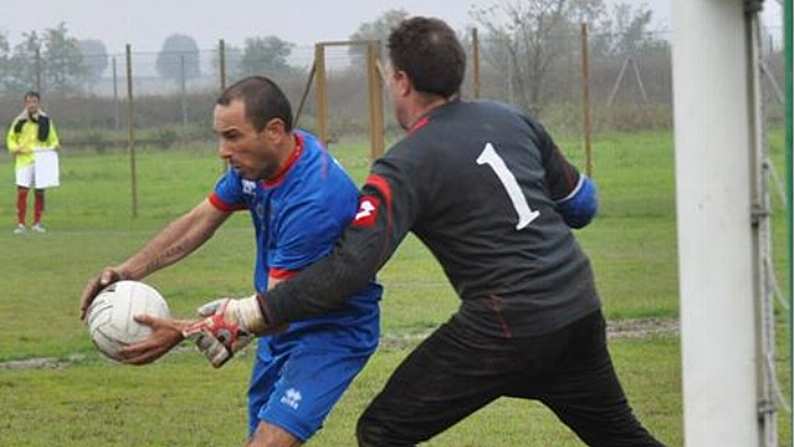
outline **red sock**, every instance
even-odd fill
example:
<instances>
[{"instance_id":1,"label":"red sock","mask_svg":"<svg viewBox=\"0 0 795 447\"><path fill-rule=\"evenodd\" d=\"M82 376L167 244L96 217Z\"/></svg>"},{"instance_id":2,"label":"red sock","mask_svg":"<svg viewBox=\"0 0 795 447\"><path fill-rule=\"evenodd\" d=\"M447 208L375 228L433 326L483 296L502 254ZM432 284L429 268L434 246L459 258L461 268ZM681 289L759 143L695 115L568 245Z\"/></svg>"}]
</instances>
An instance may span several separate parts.
<instances>
[{"instance_id":1,"label":"red sock","mask_svg":"<svg viewBox=\"0 0 795 447\"><path fill-rule=\"evenodd\" d=\"M17 194L17 211L18 223L24 225L25 221L27 205L27 201L28 189L26 188L18 187Z\"/></svg>"},{"instance_id":2,"label":"red sock","mask_svg":"<svg viewBox=\"0 0 795 447\"><path fill-rule=\"evenodd\" d=\"M34 201L34 224L39 224L41 219L42 214L44 209L44 190L36 190L34 196L35 200Z\"/></svg>"}]
</instances>

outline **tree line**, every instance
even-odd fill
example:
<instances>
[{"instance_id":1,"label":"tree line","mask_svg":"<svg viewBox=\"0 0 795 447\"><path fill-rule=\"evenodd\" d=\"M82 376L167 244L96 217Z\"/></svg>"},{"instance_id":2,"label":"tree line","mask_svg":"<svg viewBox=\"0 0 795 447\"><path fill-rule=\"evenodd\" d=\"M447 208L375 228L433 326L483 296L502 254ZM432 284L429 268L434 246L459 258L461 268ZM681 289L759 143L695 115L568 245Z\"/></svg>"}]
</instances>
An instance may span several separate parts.
<instances>
[{"instance_id":1,"label":"tree line","mask_svg":"<svg viewBox=\"0 0 795 447\"><path fill-rule=\"evenodd\" d=\"M34 30L22 33L20 42L11 47L8 35L0 33L0 91L21 92L36 88L38 83L49 93L75 94L91 91L91 85L105 76L110 62L110 56L104 43L97 39L79 39L71 34L65 22L61 22L57 26L40 31ZM273 36L247 38L242 48L233 46L226 48L226 67L229 78L234 78L259 73L289 74L297 68L289 66L287 60L295 45ZM172 34L165 39L156 59L155 66L158 75L178 83L201 76L200 51L194 37L182 34ZM218 69L219 62L217 52L211 62L214 69Z\"/></svg>"},{"instance_id":2,"label":"tree line","mask_svg":"<svg viewBox=\"0 0 795 447\"><path fill-rule=\"evenodd\" d=\"M668 42L649 32L653 13L645 3L618 2L609 9L604 0L498 0L489 6L472 8L468 14L482 31L481 53L485 62L508 78L505 84L508 96L525 109L538 111L543 103L547 84L559 61L566 59L568 53L580 51L579 46L569 44L577 35L580 22L588 22L593 36L591 50L595 57L607 59L622 59L641 52L666 50ZM21 41L12 48L6 35L0 34L0 87L12 91L27 90L37 78L51 92L78 92L100 79L109 67L109 57L104 43L96 39L76 39L63 22L52 28L23 33ZM288 62L295 45L272 35L247 38L242 47L230 46L226 49L227 77L234 78L257 73L289 74L299 70ZM156 70L161 77L179 82L201 76L200 51L194 37L182 34L172 34L165 39L156 59ZM393 27L410 15L406 10L396 9L387 11L372 21L362 23L348 38L352 40L376 39L384 41ZM348 52L354 60L362 56L362 48L352 46ZM216 71L220 62L216 52L212 57L211 65ZM467 36L462 32L463 41L468 42Z\"/></svg>"}]
</instances>

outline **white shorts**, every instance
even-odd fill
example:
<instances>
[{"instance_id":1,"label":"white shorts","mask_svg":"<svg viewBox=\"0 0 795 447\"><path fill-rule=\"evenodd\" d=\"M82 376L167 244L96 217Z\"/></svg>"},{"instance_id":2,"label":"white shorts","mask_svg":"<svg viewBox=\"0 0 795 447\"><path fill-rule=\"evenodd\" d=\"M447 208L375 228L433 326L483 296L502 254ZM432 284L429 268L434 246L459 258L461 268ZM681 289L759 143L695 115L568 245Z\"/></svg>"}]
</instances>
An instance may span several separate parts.
<instances>
[{"instance_id":1,"label":"white shorts","mask_svg":"<svg viewBox=\"0 0 795 447\"><path fill-rule=\"evenodd\" d=\"M34 187L35 183L35 173L34 164L31 164L16 170L16 185L28 188Z\"/></svg>"}]
</instances>

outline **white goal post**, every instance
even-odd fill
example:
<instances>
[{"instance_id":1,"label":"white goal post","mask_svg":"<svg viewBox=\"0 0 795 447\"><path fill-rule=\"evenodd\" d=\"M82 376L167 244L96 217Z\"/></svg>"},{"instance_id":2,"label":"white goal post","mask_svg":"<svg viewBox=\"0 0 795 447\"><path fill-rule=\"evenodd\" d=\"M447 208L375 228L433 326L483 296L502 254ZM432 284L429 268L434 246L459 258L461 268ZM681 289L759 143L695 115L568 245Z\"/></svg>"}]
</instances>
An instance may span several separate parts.
<instances>
[{"instance_id":1,"label":"white goal post","mask_svg":"<svg viewBox=\"0 0 795 447\"><path fill-rule=\"evenodd\" d=\"M729 446L758 447L776 445L775 411L770 398L764 354L772 336L766 330L764 288L760 279L764 273L762 258L768 239L767 197L760 155L762 150L755 30L759 16L748 11L748 6L758 6L762 1L726 0L672 0L675 152L684 419L685 446Z\"/></svg>"}]
</instances>

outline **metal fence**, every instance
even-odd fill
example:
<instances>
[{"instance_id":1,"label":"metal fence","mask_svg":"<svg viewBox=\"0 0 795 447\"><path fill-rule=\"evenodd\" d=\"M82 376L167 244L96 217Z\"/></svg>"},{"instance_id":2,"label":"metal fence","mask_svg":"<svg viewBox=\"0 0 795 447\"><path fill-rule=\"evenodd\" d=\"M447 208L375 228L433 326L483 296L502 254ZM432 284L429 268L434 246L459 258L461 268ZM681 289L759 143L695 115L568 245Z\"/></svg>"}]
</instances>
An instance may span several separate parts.
<instances>
[{"instance_id":1,"label":"metal fence","mask_svg":"<svg viewBox=\"0 0 795 447\"><path fill-rule=\"evenodd\" d=\"M42 92L44 108L52 115L62 134L64 144L71 148L104 150L126 146L128 69L131 73L137 143L165 147L205 143L212 139L211 118L213 103L222 86L249 74L267 74L281 86L296 110L303 95L314 59L315 47L295 46L285 61L275 69L273 61L244 61L241 50L224 46L223 65L220 46L197 52L163 53L132 50L129 68L126 54L86 55L82 64L93 74L70 84L52 72L64 65L37 58L27 61L31 82L0 90L0 123L9 123L20 111L24 91L37 88ZM516 78L526 75L527 71L513 70L503 54L481 34L478 64L473 63L473 35L467 34L464 39L469 58L467 77L462 96L501 100L518 105L537 115L555 132L575 135L583 133L583 73L581 35L575 34L555 36L553 44L556 53L540 80ZM672 122L670 49L668 32L651 35L658 44L630 54L606 55L591 51L589 71L590 109L595 133L670 128ZM326 52L330 141L350 139L366 140L368 121L367 73L363 54L354 47L333 47ZM782 122L784 114L780 91L784 76L783 53L772 41L764 47L765 88L769 121L775 124ZM303 110L300 124L310 130L314 127L315 102L310 99ZM385 98L387 138L400 134L392 116L389 101ZM598 41L600 34L589 35L589 46Z\"/></svg>"}]
</instances>

